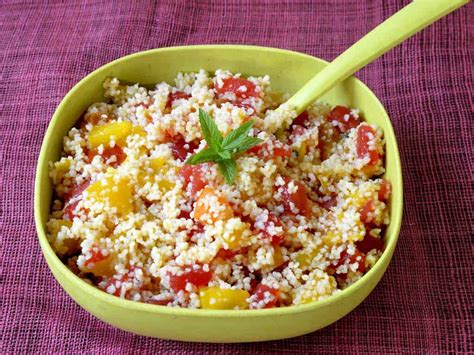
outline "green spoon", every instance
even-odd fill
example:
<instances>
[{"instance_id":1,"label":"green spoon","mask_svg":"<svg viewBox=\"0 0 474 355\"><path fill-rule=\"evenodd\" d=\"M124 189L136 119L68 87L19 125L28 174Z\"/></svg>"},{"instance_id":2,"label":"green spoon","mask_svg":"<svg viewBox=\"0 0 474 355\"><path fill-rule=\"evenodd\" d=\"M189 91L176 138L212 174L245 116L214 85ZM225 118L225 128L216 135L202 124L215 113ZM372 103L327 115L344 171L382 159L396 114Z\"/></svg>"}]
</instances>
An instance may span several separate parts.
<instances>
[{"instance_id":1,"label":"green spoon","mask_svg":"<svg viewBox=\"0 0 474 355\"><path fill-rule=\"evenodd\" d=\"M299 114L305 110L311 103L320 97L330 89L347 78L366 65L379 57L403 41L431 24L437 20L469 2L469 0L415 0L396 13L378 26L345 51L310 80L285 103L277 111L284 115L287 112Z\"/></svg>"}]
</instances>

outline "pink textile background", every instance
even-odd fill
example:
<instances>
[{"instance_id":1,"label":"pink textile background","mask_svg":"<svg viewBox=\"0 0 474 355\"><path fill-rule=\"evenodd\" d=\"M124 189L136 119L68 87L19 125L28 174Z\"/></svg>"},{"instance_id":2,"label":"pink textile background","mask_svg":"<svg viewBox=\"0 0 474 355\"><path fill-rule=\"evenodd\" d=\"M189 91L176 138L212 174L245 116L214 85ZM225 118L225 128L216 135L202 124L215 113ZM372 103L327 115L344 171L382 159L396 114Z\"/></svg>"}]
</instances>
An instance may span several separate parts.
<instances>
[{"instance_id":1,"label":"pink textile background","mask_svg":"<svg viewBox=\"0 0 474 355\"><path fill-rule=\"evenodd\" d=\"M392 0L286 1L194 1L100 1L34 2L0 1L0 151L1 155L0 186L0 306L0 353L50 352L55 353L184 353L217 352L242 353L255 351L317 353L422 353L473 352L473 219L474 154L472 77L474 5L470 4L406 42L360 72L357 76L369 85L387 108L397 134L404 171L405 193L404 220L397 249L390 267L379 285L363 304L345 318L321 331L294 339L252 344L194 344L146 338L127 333L102 323L77 306L62 290L51 275L41 254L34 227L32 205L34 170L42 139L55 108L66 93L78 80L99 66L124 55L147 49L177 45L215 43L253 44L296 50L330 60L364 34L408 2Z\"/></svg>"}]
</instances>

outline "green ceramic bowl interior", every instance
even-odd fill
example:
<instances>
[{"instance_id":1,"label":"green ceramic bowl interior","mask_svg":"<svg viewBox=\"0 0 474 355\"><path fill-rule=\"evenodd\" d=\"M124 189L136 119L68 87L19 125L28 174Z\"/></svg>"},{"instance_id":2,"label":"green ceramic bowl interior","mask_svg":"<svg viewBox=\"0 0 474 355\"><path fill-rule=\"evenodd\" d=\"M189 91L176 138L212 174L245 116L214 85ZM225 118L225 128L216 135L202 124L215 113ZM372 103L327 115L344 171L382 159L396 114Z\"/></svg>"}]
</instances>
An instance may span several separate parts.
<instances>
[{"instance_id":1,"label":"green ceramic bowl interior","mask_svg":"<svg viewBox=\"0 0 474 355\"><path fill-rule=\"evenodd\" d=\"M390 201L391 221L385 233L386 249L377 264L360 280L346 289L326 299L305 305L263 310L225 311L182 309L145 304L121 299L107 294L89 285L73 274L57 257L48 242L45 227L49 214L52 191L52 184L48 176L48 165L50 161L56 161L60 155L62 139L91 103L103 100L102 83L106 77L116 77L126 82L152 85L161 81L171 82L179 71L195 71L202 68L210 72L220 68L248 75L270 75L272 86L275 90L293 93L328 63L317 58L295 52L263 47L220 45L207 45L156 49L126 56L101 67L83 79L67 94L58 107L51 121L42 145L37 167L34 206L36 227L43 254L53 274L65 291L83 308L98 318L119 328L142 335L178 340L212 342L240 342L259 341L292 337L311 332L331 324L348 313L364 300L380 280L390 261L396 245L402 218L402 175L396 139L388 116L379 100L360 80L351 77L325 95L323 99L332 104L344 104L361 109L367 120L380 126L383 130L386 142L386 176L393 184L393 194Z\"/></svg>"}]
</instances>

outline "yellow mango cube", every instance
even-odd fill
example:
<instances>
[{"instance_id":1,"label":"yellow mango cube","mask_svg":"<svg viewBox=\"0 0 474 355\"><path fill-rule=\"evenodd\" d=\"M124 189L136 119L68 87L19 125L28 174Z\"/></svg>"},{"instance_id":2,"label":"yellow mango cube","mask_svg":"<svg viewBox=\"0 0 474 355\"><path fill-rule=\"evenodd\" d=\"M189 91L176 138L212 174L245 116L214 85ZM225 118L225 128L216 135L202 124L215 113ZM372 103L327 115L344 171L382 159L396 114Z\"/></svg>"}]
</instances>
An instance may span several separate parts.
<instances>
[{"instance_id":1,"label":"yellow mango cube","mask_svg":"<svg viewBox=\"0 0 474 355\"><path fill-rule=\"evenodd\" d=\"M111 207L116 209L119 214L125 215L131 212L133 208L132 201L133 196L131 187L130 187L128 179L123 178L116 181L113 177L109 177L103 180L99 181L86 188L87 196L98 202L103 203Z\"/></svg>"},{"instance_id":2,"label":"yellow mango cube","mask_svg":"<svg viewBox=\"0 0 474 355\"><path fill-rule=\"evenodd\" d=\"M88 136L88 144L90 149L94 149L101 145L108 146L113 139L118 146L124 146L127 138L132 132L133 125L129 122L115 122L107 124L93 127Z\"/></svg>"},{"instance_id":3,"label":"yellow mango cube","mask_svg":"<svg viewBox=\"0 0 474 355\"><path fill-rule=\"evenodd\" d=\"M156 172L160 171L164 166L166 162L165 158L161 157L159 157L150 160L150 167Z\"/></svg>"},{"instance_id":4,"label":"yellow mango cube","mask_svg":"<svg viewBox=\"0 0 474 355\"><path fill-rule=\"evenodd\" d=\"M225 289L221 289L217 287L208 287L204 288L201 288L199 293L200 297L201 307L203 309L226 310L231 310L237 307L240 309L244 309L248 308L248 304L247 300L250 296L249 292L243 290Z\"/></svg>"},{"instance_id":5,"label":"yellow mango cube","mask_svg":"<svg viewBox=\"0 0 474 355\"><path fill-rule=\"evenodd\" d=\"M245 246L250 242L251 232L249 224L241 221L240 218L232 218L227 221L222 235L222 239L227 245L229 250L237 250Z\"/></svg>"},{"instance_id":6,"label":"yellow mango cube","mask_svg":"<svg viewBox=\"0 0 474 355\"><path fill-rule=\"evenodd\" d=\"M54 163L54 168L55 168L57 172L64 174L68 172L71 165L72 159L68 157L64 157L59 161Z\"/></svg>"}]
</instances>

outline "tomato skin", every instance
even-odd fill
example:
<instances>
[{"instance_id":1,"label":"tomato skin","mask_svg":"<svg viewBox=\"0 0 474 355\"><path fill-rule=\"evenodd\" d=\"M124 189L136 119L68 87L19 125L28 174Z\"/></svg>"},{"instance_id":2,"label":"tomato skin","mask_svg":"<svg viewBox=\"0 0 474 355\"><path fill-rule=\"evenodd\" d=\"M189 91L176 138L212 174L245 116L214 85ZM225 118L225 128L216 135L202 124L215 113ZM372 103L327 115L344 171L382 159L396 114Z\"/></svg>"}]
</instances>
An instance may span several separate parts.
<instances>
[{"instance_id":1,"label":"tomato skin","mask_svg":"<svg viewBox=\"0 0 474 355\"><path fill-rule=\"evenodd\" d=\"M362 222L366 225L370 225L374 222L374 218L373 214L375 211L376 206L375 205L374 201L371 199L369 199L360 210L360 218Z\"/></svg>"},{"instance_id":2,"label":"tomato skin","mask_svg":"<svg viewBox=\"0 0 474 355\"><path fill-rule=\"evenodd\" d=\"M319 203L320 206L325 209L328 210L337 205L337 195L331 195L328 197L330 197L329 199L325 199L320 202Z\"/></svg>"},{"instance_id":3,"label":"tomato skin","mask_svg":"<svg viewBox=\"0 0 474 355\"><path fill-rule=\"evenodd\" d=\"M206 286L212 278L212 273L210 270L205 272L202 265L198 265L198 269L194 269L194 266L188 266L183 268L181 276L169 274L170 280L170 286L175 292L184 291L187 283L190 283L197 287Z\"/></svg>"},{"instance_id":4,"label":"tomato skin","mask_svg":"<svg viewBox=\"0 0 474 355\"><path fill-rule=\"evenodd\" d=\"M121 147L117 145L113 146L115 147L110 147L104 148L103 152L101 156L105 162L113 156L116 156L116 161L109 163L111 167L115 168L122 164L125 160L127 156L123 151ZM87 156L89 160L89 162L91 162L95 156L100 154L95 150L91 150L87 152Z\"/></svg>"},{"instance_id":5,"label":"tomato skin","mask_svg":"<svg viewBox=\"0 0 474 355\"><path fill-rule=\"evenodd\" d=\"M184 179L184 188L186 189L189 184L192 184L191 190L192 197L196 197L198 192L202 190L207 184L203 178L203 174L199 166L200 165L193 166L189 165L185 165L181 168L180 173L181 177Z\"/></svg>"},{"instance_id":6,"label":"tomato skin","mask_svg":"<svg viewBox=\"0 0 474 355\"><path fill-rule=\"evenodd\" d=\"M263 224L263 228L258 228L255 224L254 227L260 231L265 239L269 239L272 245L278 245L282 243L285 239L285 237L284 233L277 234L273 234L269 233L269 229L273 227L273 226L278 227L283 227L283 225L279 219L272 213L268 211L268 219Z\"/></svg>"},{"instance_id":7,"label":"tomato skin","mask_svg":"<svg viewBox=\"0 0 474 355\"><path fill-rule=\"evenodd\" d=\"M187 157L188 153L192 153L199 147L199 143L195 141L187 142L180 136L179 137L175 137L173 142L171 144L172 153L175 160L185 161Z\"/></svg>"},{"instance_id":8,"label":"tomato skin","mask_svg":"<svg viewBox=\"0 0 474 355\"><path fill-rule=\"evenodd\" d=\"M279 298L279 291L266 285L260 283L256 286L253 294L253 298L254 302L258 302L262 301L266 298L265 293L269 292L271 296L271 298L268 303L267 302L263 308L275 308ZM250 308L254 308L252 306L253 301Z\"/></svg>"},{"instance_id":9,"label":"tomato skin","mask_svg":"<svg viewBox=\"0 0 474 355\"><path fill-rule=\"evenodd\" d=\"M65 205L63 210L63 214L65 218L72 221L76 215L74 211L82 197L83 192L90 184L90 180L87 180L82 183L72 188L69 192L64 195L64 199Z\"/></svg>"},{"instance_id":10,"label":"tomato skin","mask_svg":"<svg viewBox=\"0 0 474 355\"><path fill-rule=\"evenodd\" d=\"M281 193L285 211L287 214L294 215L294 213L291 208L291 202L297 208L300 214L307 217L310 215L311 211L310 201L308 197L306 188L301 182L295 181L287 177L283 177L285 184L277 189L280 190L281 187ZM298 188L296 192L289 192L289 185L292 181Z\"/></svg>"},{"instance_id":11,"label":"tomato skin","mask_svg":"<svg viewBox=\"0 0 474 355\"><path fill-rule=\"evenodd\" d=\"M386 202L390 197L392 190L391 182L389 180L383 179L380 185L380 187L378 193L378 197L379 201Z\"/></svg>"},{"instance_id":12,"label":"tomato skin","mask_svg":"<svg viewBox=\"0 0 474 355\"><path fill-rule=\"evenodd\" d=\"M256 88L255 84L248 80L241 78L230 77L223 80L222 86L216 88L216 92L220 95L227 93L234 93L238 99L245 99L251 97L258 97L258 93L256 92ZM245 89L240 89L245 86Z\"/></svg>"},{"instance_id":13,"label":"tomato skin","mask_svg":"<svg viewBox=\"0 0 474 355\"><path fill-rule=\"evenodd\" d=\"M360 124L361 120L353 114L352 114L350 109L344 106L336 106L330 111L328 118L331 123L335 123L338 128L342 133L356 127ZM346 121L345 117L349 117Z\"/></svg>"},{"instance_id":14,"label":"tomato skin","mask_svg":"<svg viewBox=\"0 0 474 355\"><path fill-rule=\"evenodd\" d=\"M269 143L265 142L251 148L246 151L251 154L255 154L259 159L269 160L277 157L288 158L291 156L291 149L289 146L282 143L278 141L273 141L275 142Z\"/></svg>"},{"instance_id":15,"label":"tomato skin","mask_svg":"<svg viewBox=\"0 0 474 355\"><path fill-rule=\"evenodd\" d=\"M90 180L87 180L82 183L74 187L68 192L64 195L64 201L67 202L73 198L77 197L82 194L82 193L90 184Z\"/></svg>"},{"instance_id":16,"label":"tomato skin","mask_svg":"<svg viewBox=\"0 0 474 355\"><path fill-rule=\"evenodd\" d=\"M345 249L342 253L341 251L340 257L336 264L330 265L327 270L327 271L330 275L334 275L338 267L347 263L348 264L354 264L352 263L358 262L359 264L357 270L358 271L362 273L364 273L366 269L365 266L365 254L364 254L356 248L354 254L352 255L348 254L346 250ZM340 276L344 275L347 276L347 274L338 274L336 275ZM360 257L360 260L357 260L358 257Z\"/></svg>"},{"instance_id":17,"label":"tomato skin","mask_svg":"<svg viewBox=\"0 0 474 355\"><path fill-rule=\"evenodd\" d=\"M357 156L362 159L368 156L370 159L368 165L374 165L380 160L380 156L377 150L371 150L369 145L371 138L376 136L376 131L370 126L365 124L360 126L357 130L356 141L356 148Z\"/></svg>"},{"instance_id":18,"label":"tomato skin","mask_svg":"<svg viewBox=\"0 0 474 355\"><path fill-rule=\"evenodd\" d=\"M166 104L166 108L171 108L174 101L180 99L187 99L191 97L191 95L189 95L183 92L179 91L177 91L177 92L169 94L168 99Z\"/></svg>"},{"instance_id":19,"label":"tomato skin","mask_svg":"<svg viewBox=\"0 0 474 355\"><path fill-rule=\"evenodd\" d=\"M100 261L107 259L109 256L109 254L104 255L101 250L97 245L94 245L90 251L91 255L89 258L84 261L84 264L86 267L91 264L94 264Z\"/></svg>"},{"instance_id":20,"label":"tomato skin","mask_svg":"<svg viewBox=\"0 0 474 355\"><path fill-rule=\"evenodd\" d=\"M64 208L63 213L66 219L70 220L72 221L76 215L74 211L77 206L79 202L79 200L76 201L71 203L67 203Z\"/></svg>"},{"instance_id":21,"label":"tomato skin","mask_svg":"<svg viewBox=\"0 0 474 355\"><path fill-rule=\"evenodd\" d=\"M300 114L292 121L291 126L292 127L296 126L297 125L304 127L307 127L309 119L309 115L307 111L304 111Z\"/></svg>"},{"instance_id":22,"label":"tomato skin","mask_svg":"<svg viewBox=\"0 0 474 355\"><path fill-rule=\"evenodd\" d=\"M355 243L357 247L358 250L365 254L374 249L378 250L379 251L383 251L384 247L384 244L382 239L381 238L377 238L372 236L367 233L364 238L364 239Z\"/></svg>"}]
</instances>

